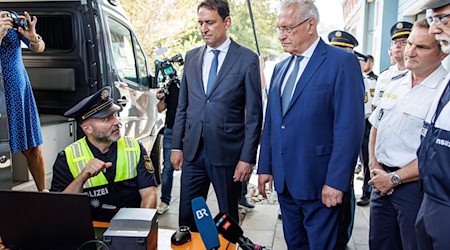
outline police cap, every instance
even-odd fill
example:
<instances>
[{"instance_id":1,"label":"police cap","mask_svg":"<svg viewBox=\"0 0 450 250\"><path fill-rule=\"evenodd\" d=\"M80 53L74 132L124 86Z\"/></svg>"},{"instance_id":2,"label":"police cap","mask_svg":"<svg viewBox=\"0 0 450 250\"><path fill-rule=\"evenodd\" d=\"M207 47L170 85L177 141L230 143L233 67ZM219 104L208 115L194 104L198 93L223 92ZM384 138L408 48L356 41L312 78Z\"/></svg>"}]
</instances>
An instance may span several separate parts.
<instances>
[{"instance_id":1,"label":"police cap","mask_svg":"<svg viewBox=\"0 0 450 250\"><path fill-rule=\"evenodd\" d=\"M358 42L355 38L354 36L347 32L339 30L335 30L335 31L330 32L328 36L328 39L331 45L332 45L340 47L354 48L354 47L358 46Z\"/></svg>"},{"instance_id":2,"label":"police cap","mask_svg":"<svg viewBox=\"0 0 450 250\"><path fill-rule=\"evenodd\" d=\"M410 35L413 25L412 23L404 21L399 21L392 26L390 31L392 40L396 38L406 38Z\"/></svg>"},{"instance_id":3,"label":"police cap","mask_svg":"<svg viewBox=\"0 0 450 250\"><path fill-rule=\"evenodd\" d=\"M83 121L89 118L103 118L108 116L121 109L114 101L111 97L111 87L107 86L101 89L92 95L85 98L69 110L63 115L70 118L74 118L80 121Z\"/></svg>"},{"instance_id":4,"label":"police cap","mask_svg":"<svg viewBox=\"0 0 450 250\"><path fill-rule=\"evenodd\" d=\"M424 4L423 4L421 9L423 10L426 9L437 9L445 6L450 4L450 0L428 0L427 2L426 0Z\"/></svg>"},{"instance_id":5,"label":"police cap","mask_svg":"<svg viewBox=\"0 0 450 250\"><path fill-rule=\"evenodd\" d=\"M366 62L368 58L367 56L363 54L356 51L354 51L354 55L356 56L359 61L363 61Z\"/></svg>"}]
</instances>

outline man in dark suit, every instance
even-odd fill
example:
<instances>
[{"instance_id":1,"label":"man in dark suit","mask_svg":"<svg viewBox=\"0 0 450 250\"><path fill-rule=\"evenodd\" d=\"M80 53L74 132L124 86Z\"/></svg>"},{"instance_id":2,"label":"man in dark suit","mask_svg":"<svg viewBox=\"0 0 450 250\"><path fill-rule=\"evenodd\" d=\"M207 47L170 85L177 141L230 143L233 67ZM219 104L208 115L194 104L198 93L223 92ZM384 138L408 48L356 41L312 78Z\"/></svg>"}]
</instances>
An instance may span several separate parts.
<instances>
[{"instance_id":1,"label":"man in dark suit","mask_svg":"<svg viewBox=\"0 0 450 250\"><path fill-rule=\"evenodd\" d=\"M318 35L317 30L319 15L317 8L311 0L286 1L281 4L277 18L278 37L285 51L293 55L276 65L271 82L271 90L269 95L258 167L260 193L265 195L265 185L274 181L282 213L284 236L289 249L334 249L339 226L338 221L339 208L344 193L349 191L351 178L363 137L364 127L364 86L360 66L355 56L341 49L326 45Z\"/></svg>"},{"instance_id":2,"label":"man in dark suit","mask_svg":"<svg viewBox=\"0 0 450 250\"><path fill-rule=\"evenodd\" d=\"M239 221L238 212L238 205L241 195L241 183L250 179L252 168L256 161L256 152L260 136L262 119L262 101L261 94L258 56L247 48L241 46L230 39L226 34L231 24L228 2L224 0L203 0L198 7L198 20L201 34L206 45L193 49L187 53L185 66L179 94L179 100L173 133L171 162L176 170L182 169L179 221L179 225L186 225L196 231L191 205L191 199L202 195L206 200L210 183L212 183L217 197L220 211L229 213L235 220Z\"/></svg>"}]
</instances>

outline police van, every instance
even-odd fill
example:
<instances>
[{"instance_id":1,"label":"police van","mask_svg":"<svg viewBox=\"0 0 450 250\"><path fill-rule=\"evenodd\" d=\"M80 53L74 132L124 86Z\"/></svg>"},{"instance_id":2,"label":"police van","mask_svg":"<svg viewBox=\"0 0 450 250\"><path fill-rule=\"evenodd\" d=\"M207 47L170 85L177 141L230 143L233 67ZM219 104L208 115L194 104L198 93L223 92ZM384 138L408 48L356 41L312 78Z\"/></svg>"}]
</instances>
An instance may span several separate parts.
<instances>
[{"instance_id":1,"label":"police van","mask_svg":"<svg viewBox=\"0 0 450 250\"><path fill-rule=\"evenodd\" d=\"M156 94L158 87L151 70L151 66L139 42L123 9L117 0L0 0L0 9L20 13L27 11L38 19L36 29L46 43L45 53L33 53L24 46L22 52L23 60L29 76L40 115L43 143L42 147L47 177L47 187L52 175L52 167L58 153L71 143L83 136L75 121L64 117L63 113L85 97L94 93L105 86L110 86L116 103L124 108L118 113L122 124L122 135L132 136L142 142L151 156L158 174L161 162L162 132L164 125L164 116L158 113L156 107ZM28 190L36 188L28 171L25 159L20 152L11 156L8 148L6 112L0 109L0 168L0 188ZM0 107L5 105L0 102ZM0 95L3 95L1 87Z\"/></svg>"}]
</instances>

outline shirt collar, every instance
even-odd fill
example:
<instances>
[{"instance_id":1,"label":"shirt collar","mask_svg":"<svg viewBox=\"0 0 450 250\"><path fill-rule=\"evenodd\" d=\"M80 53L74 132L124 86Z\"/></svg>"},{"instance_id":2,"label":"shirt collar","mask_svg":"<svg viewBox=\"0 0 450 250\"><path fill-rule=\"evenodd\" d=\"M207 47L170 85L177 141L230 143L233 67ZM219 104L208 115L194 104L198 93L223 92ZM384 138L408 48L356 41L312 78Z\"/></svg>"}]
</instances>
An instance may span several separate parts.
<instances>
[{"instance_id":1,"label":"shirt collar","mask_svg":"<svg viewBox=\"0 0 450 250\"><path fill-rule=\"evenodd\" d=\"M219 50L220 52L227 53L228 50L231 43L231 40L228 36L227 38L219 47L215 48L213 48L207 45L207 48L206 53L208 53L213 50Z\"/></svg>"},{"instance_id":2,"label":"shirt collar","mask_svg":"<svg viewBox=\"0 0 450 250\"><path fill-rule=\"evenodd\" d=\"M312 56L320 40L320 36L305 52L300 55L304 57L304 59L310 59Z\"/></svg>"},{"instance_id":3,"label":"shirt collar","mask_svg":"<svg viewBox=\"0 0 450 250\"><path fill-rule=\"evenodd\" d=\"M446 74L446 71L442 65L441 63L440 66L427 77L424 79L420 85L428 88L435 89L441 81L445 78Z\"/></svg>"}]
</instances>

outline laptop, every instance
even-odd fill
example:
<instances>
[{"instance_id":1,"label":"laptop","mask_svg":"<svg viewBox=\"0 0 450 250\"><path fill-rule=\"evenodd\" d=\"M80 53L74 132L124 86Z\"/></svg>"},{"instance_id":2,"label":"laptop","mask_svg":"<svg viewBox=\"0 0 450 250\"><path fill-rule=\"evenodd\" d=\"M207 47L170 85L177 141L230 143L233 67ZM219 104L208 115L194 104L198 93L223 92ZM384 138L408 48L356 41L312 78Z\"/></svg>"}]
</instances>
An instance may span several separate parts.
<instances>
[{"instance_id":1,"label":"laptop","mask_svg":"<svg viewBox=\"0 0 450 250\"><path fill-rule=\"evenodd\" d=\"M0 237L2 238L3 244L12 249L78 249L83 243L94 239L94 231L91 219L90 201L88 196L84 194L50 193L48 192L28 192L22 191L0 190Z\"/></svg>"}]
</instances>

